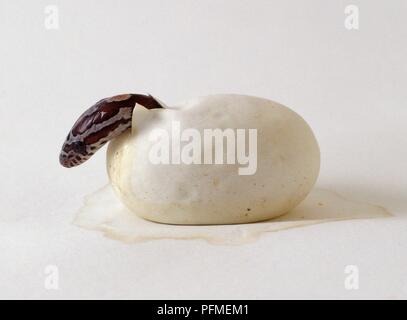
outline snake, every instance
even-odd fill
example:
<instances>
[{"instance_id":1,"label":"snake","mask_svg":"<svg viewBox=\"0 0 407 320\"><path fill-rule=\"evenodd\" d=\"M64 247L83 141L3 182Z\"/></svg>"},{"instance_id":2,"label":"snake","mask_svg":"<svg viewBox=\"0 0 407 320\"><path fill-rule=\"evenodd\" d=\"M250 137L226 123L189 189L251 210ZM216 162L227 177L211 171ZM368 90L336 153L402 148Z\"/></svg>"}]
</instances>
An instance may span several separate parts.
<instances>
[{"instance_id":1,"label":"snake","mask_svg":"<svg viewBox=\"0 0 407 320\"><path fill-rule=\"evenodd\" d=\"M163 104L151 95L137 94L130 94L122 94L102 99L97 102L89 108L77 119L63 144L59 157L60 164L67 168L75 167L83 163L91 157L105 144L109 141L117 137L127 130L131 128L133 111L136 104L139 104L148 109L164 108Z\"/></svg>"}]
</instances>

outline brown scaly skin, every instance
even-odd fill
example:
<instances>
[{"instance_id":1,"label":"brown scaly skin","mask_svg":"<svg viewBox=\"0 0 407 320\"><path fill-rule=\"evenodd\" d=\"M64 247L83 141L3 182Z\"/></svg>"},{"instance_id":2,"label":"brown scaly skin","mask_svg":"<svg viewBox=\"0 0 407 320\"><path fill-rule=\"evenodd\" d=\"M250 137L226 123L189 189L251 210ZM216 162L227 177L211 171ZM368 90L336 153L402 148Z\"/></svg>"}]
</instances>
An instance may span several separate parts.
<instances>
[{"instance_id":1,"label":"brown scaly skin","mask_svg":"<svg viewBox=\"0 0 407 320\"><path fill-rule=\"evenodd\" d=\"M75 123L68 135L63 145L59 158L61 165L68 168L80 165L88 159L100 148L108 141L118 136L131 127L133 109L137 103L149 109L162 108L162 105L153 97L149 95L133 94L123 94L100 100L81 115Z\"/></svg>"}]
</instances>

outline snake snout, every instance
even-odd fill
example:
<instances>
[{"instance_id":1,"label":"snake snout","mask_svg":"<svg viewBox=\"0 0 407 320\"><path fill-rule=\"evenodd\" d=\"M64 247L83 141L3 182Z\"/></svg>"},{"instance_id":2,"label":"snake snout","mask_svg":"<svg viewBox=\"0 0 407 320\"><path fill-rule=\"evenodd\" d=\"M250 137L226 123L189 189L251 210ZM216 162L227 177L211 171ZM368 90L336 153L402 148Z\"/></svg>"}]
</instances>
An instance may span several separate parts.
<instances>
[{"instance_id":1,"label":"snake snout","mask_svg":"<svg viewBox=\"0 0 407 320\"><path fill-rule=\"evenodd\" d=\"M88 157L86 153L86 147L83 142L79 141L72 142L70 141L66 141L63 146L59 156L59 161L61 165L67 168L75 167L76 166L83 163L84 162L88 159Z\"/></svg>"},{"instance_id":2,"label":"snake snout","mask_svg":"<svg viewBox=\"0 0 407 320\"><path fill-rule=\"evenodd\" d=\"M78 165L74 163L74 157L63 152L62 151L59 157L59 161L61 165L67 168L70 168L76 165Z\"/></svg>"},{"instance_id":3,"label":"snake snout","mask_svg":"<svg viewBox=\"0 0 407 320\"><path fill-rule=\"evenodd\" d=\"M60 164L65 167L68 168L74 167L79 165L86 161L87 159L80 156L76 156L71 154L67 155L67 154L61 152L59 159Z\"/></svg>"}]
</instances>

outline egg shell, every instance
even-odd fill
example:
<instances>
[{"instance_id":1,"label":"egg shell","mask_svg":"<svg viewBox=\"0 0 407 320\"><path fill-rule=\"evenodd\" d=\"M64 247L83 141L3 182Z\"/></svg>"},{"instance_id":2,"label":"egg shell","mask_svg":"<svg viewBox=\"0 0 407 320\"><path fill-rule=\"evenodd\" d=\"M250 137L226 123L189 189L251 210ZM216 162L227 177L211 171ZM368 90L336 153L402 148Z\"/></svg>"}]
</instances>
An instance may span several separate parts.
<instances>
[{"instance_id":1,"label":"egg shell","mask_svg":"<svg viewBox=\"0 0 407 320\"><path fill-rule=\"evenodd\" d=\"M227 224L257 222L279 216L291 210L305 198L315 183L318 176L320 165L320 154L318 144L312 131L306 122L296 113L283 105L266 99L248 96L247 95L214 95L192 99L168 109L157 109L149 110L137 105L133 114L132 129L111 142L107 154L107 167L110 181L117 196L134 214L152 221L173 224ZM239 168L244 168L244 164L186 164L182 162L178 164L154 164L151 160L151 150L156 142L150 138L155 129L163 129L169 132L171 144L176 142L171 135L174 121L179 122L182 129L194 128L203 134L203 129L257 129L257 169L253 175L239 175ZM202 142L202 155L208 151L206 145ZM246 134L246 151L249 151L249 140Z\"/></svg>"}]
</instances>

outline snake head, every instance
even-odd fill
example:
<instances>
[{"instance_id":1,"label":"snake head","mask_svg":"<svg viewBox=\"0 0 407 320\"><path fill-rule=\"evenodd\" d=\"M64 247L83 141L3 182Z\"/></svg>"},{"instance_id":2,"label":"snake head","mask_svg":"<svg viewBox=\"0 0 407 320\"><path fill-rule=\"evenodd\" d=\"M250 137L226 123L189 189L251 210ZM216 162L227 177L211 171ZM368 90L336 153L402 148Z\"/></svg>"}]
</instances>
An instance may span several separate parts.
<instances>
[{"instance_id":1,"label":"snake head","mask_svg":"<svg viewBox=\"0 0 407 320\"><path fill-rule=\"evenodd\" d=\"M88 149L83 141L77 140L79 141L73 141L68 137L64 144L60 153L59 161L61 165L68 168L79 165L89 159L92 154L86 149Z\"/></svg>"},{"instance_id":2,"label":"snake head","mask_svg":"<svg viewBox=\"0 0 407 320\"><path fill-rule=\"evenodd\" d=\"M60 153L59 160L61 165L68 168L76 166L81 164L87 160L106 143L120 135L131 127L132 114L136 103L150 109L163 107L160 102L150 95L130 94L123 94L103 99L99 101L83 113L74 124L63 145Z\"/></svg>"}]
</instances>

